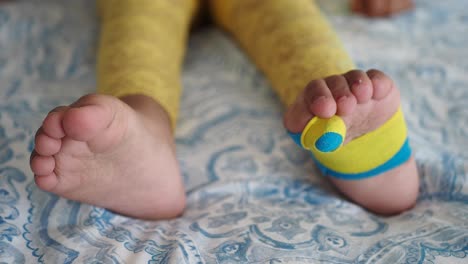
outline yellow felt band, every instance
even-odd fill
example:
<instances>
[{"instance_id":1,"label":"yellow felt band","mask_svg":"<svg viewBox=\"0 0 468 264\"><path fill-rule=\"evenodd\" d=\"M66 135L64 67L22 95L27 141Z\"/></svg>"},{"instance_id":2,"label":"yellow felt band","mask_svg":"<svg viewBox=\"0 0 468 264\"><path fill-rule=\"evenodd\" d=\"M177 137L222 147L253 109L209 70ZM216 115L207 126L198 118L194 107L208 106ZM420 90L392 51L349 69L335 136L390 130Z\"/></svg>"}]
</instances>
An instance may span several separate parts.
<instances>
[{"instance_id":1,"label":"yellow felt band","mask_svg":"<svg viewBox=\"0 0 468 264\"><path fill-rule=\"evenodd\" d=\"M403 114L400 107L398 110L387 122L377 129L353 140L337 150L333 152L322 152L317 150L312 142L315 142L313 136L309 138L306 136L301 137L302 144L308 148L313 154L316 160L322 165L327 168L343 174L355 174L365 172L374 169L390 160L401 149L407 138L407 130Z\"/></svg>"}]
</instances>

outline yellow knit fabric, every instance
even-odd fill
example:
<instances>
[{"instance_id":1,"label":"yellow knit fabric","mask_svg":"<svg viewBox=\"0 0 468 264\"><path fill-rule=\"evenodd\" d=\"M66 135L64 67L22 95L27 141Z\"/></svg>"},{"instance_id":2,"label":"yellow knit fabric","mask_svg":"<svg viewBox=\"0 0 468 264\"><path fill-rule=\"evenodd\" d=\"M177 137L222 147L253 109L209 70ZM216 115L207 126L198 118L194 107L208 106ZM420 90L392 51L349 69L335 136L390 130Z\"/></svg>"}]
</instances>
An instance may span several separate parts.
<instances>
[{"instance_id":1,"label":"yellow knit fabric","mask_svg":"<svg viewBox=\"0 0 468 264\"><path fill-rule=\"evenodd\" d=\"M181 88L180 73L190 22L198 7L198 1L194 0L99 0L98 4L101 20L100 42L97 72L98 92L119 97L134 94L146 95L158 101L167 110L174 128L177 117Z\"/></svg>"},{"instance_id":2,"label":"yellow knit fabric","mask_svg":"<svg viewBox=\"0 0 468 264\"><path fill-rule=\"evenodd\" d=\"M98 92L119 97L132 94L142 94L154 98L166 109L175 128L181 90L180 75L181 65L190 22L199 5L197 0L99 0L99 8L102 22L98 63ZM268 78L284 104L290 105L306 85L311 80L345 72L355 67L334 32L321 14L318 8L312 0L211 0L210 4L212 13L216 21L236 38Z\"/></svg>"},{"instance_id":3,"label":"yellow knit fabric","mask_svg":"<svg viewBox=\"0 0 468 264\"><path fill-rule=\"evenodd\" d=\"M261 70L265 73L283 103L288 106L294 102L297 96L311 80L322 78L332 75L340 74L355 68L354 64L348 55L334 31L322 15L314 1L310 0L212 0L210 4L212 13L216 21L235 36Z\"/></svg>"}]
</instances>

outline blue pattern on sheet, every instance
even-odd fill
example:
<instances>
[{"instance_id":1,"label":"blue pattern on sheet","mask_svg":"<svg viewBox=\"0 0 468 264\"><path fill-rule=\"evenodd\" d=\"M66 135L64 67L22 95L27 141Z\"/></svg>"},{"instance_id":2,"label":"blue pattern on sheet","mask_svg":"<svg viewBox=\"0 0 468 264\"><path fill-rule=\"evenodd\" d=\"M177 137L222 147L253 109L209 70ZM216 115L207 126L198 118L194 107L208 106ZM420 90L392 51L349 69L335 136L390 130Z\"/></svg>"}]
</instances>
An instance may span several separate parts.
<instances>
[{"instance_id":1,"label":"blue pattern on sheet","mask_svg":"<svg viewBox=\"0 0 468 264\"><path fill-rule=\"evenodd\" d=\"M367 19L348 16L343 1L321 1L349 51L361 68L380 68L393 77L401 89L411 141L419 165L421 184L419 200L415 208L398 216L386 218L373 215L343 198L321 177L308 156L289 139L280 122L282 109L267 82L231 40L217 30L207 29L196 33L190 41L183 79L185 86L177 138L178 154L188 195L188 204L184 216L170 221L149 222L119 216L103 209L62 199L37 189L27 165L35 131L49 110L58 105L70 103L81 95L93 91L96 37L97 27L93 1L31 0L0 3L0 263L318 263L461 263L468 258L468 152L465 147L468 143L468 76L467 2L463 1L417 1L417 9L392 20L374 20L370 25Z\"/></svg>"}]
</instances>

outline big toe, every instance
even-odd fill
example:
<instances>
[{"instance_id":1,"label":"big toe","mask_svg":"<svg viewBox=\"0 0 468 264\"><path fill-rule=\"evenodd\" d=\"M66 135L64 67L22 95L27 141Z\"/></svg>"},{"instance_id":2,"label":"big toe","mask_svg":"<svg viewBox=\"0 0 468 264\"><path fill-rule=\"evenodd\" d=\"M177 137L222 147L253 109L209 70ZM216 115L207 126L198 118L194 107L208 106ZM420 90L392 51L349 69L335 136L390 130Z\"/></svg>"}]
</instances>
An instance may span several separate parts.
<instances>
[{"instance_id":1,"label":"big toe","mask_svg":"<svg viewBox=\"0 0 468 264\"><path fill-rule=\"evenodd\" d=\"M316 116L322 118L329 118L336 114L337 110L337 105L332 93L324 79L318 79L310 82L303 91L297 98L295 103L289 107L284 116L284 125L288 131L295 133L301 132L312 117Z\"/></svg>"},{"instance_id":2,"label":"big toe","mask_svg":"<svg viewBox=\"0 0 468 264\"><path fill-rule=\"evenodd\" d=\"M115 116L115 111L113 105L114 103L112 99L106 96L92 94L94 95L88 95L81 98L73 104L70 107L63 116L63 128L66 135L73 140L82 141L89 141L99 135L105 128L109 127Z\"/></svg>"}]
</instances>

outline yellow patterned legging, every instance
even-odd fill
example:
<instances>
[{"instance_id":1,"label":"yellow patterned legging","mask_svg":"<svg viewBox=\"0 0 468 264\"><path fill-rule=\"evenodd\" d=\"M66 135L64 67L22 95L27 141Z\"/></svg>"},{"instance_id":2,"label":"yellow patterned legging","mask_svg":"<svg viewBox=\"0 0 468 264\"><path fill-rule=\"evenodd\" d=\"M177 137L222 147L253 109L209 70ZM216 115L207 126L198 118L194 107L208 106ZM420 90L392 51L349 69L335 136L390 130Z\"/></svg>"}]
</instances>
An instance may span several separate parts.
<instances>
[{"instance_id":1,"label":"yellow patterned legging","mask_svg":"<svg viewBox=\"0 0 468 264\"><path fill-rule=\"evenodd\" d=\"M99 8L102 22L98 64L98 92L119 97L134 94L143 94L155 99L166 109L174 127L176 122L181 90L180 71L190 25L201 4L198 0L99 0ZM342 73L354 68L353 64L336 35L322 15L313 0L210 0L208 4L215 21L234 36L261 70L266 74L275 90L285 105L290 105L305 86L311 80Z\"/></svg>"}]
</instances>

